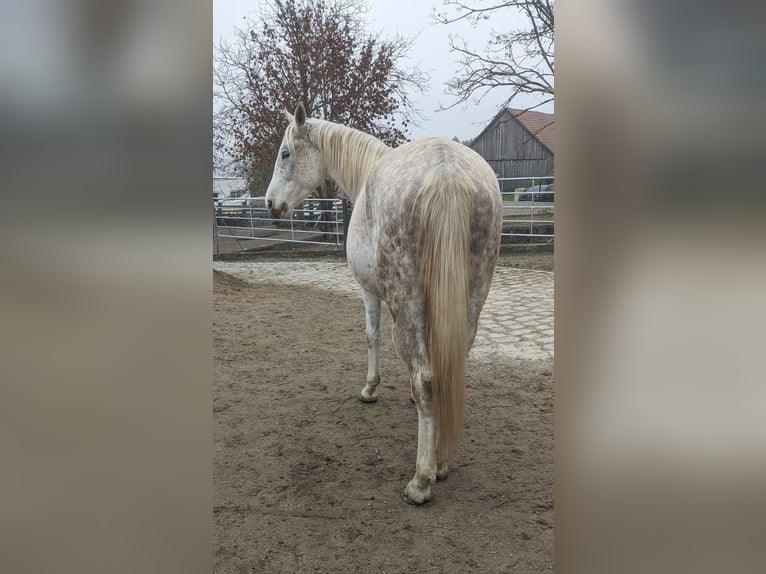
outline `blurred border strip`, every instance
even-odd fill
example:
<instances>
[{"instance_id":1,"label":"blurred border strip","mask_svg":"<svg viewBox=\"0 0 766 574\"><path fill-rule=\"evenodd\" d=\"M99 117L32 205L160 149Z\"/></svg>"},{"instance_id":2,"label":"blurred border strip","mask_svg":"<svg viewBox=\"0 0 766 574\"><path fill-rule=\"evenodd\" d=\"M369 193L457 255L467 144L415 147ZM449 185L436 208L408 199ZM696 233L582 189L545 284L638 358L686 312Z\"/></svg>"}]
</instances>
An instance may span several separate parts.
<instances>
[{"instance_id":1,"label":"blurred border strip","mask_svg":"<svg viewBox=\"0 0 766 574\"><path fill-rule=\"evenodd\" d=\"M766 506L761 490L766 478L766 375L761 357L766 334L766 273L763 178L766 109L764 67L763 6L673 0L665 2L587 0L557 4L557 47L556 417L556 570L569 573L622 572L755 572L766 562L766 550L758 538L766 523Z\"/></svg>"},{"instance_id":2,"label":"blurred border strip","mask_svg":"<svg viewBox=\"0 0 766 574\"><path fill-rule=\"evenodd\" d=\"M4 456L5 481L0 500L0 570L7 572L211 572L212 562L211 236L210 207L212 124L212 8L210 0L160 0L154 1L32 0L5 5L0 25L0 171L4 193L0 239L3 361L0 370L0 448Z\"/></svg>"}]
</instances>

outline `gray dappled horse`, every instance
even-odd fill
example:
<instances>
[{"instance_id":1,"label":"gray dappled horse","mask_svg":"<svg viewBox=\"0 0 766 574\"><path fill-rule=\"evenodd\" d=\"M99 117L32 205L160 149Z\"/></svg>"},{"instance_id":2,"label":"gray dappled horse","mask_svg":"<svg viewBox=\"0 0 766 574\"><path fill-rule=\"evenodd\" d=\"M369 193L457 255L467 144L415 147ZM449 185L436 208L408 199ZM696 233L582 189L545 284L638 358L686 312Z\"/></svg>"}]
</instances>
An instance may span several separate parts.
<instances>
[{"instance_id":1,"label":"gray dappled horse","mask_svg":"<svg viewBox=\"0 0 766 574\"><path fill-rule=\"evenodd\" d=\"M464 376L466 359L475 337L479 315L488 293L500 244L502 204L496 175L482 157L466 146L442 138L427 138L393 148L358 130L306 116L305 108L299 104L287 127L266 195L266 205L274 217L290 216L297 205L330 177L354 203L347 239L347 257L351 271L363 290L368 346L368 374L359 400L370 403L377 401L379 332L381 300L386 301L393 318L393 339L396 350L409 368L412 396L418 411L418 443L415 475L401 494L409 504L421 504L432 499L432 483L447 476L449 460L458 446L463 426Z\"/></svg>"}]
</instances>

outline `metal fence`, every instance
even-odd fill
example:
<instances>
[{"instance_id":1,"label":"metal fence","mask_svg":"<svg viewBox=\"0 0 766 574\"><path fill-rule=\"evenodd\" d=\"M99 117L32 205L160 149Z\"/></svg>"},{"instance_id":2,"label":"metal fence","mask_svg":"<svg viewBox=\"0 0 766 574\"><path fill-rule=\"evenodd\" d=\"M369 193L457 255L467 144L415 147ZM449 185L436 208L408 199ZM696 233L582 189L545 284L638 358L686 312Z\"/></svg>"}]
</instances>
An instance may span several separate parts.
<instances>
[{"instance_id":1,"label":"metal fence","mask_svg":"<svg viewBox=\"0 0 766 574\"><path fill-rule=\"evenodd\" d=\"M518 241L525 238L529 241L539 239L546 243L552 243L554 238L554 176L545 177L527 178L518 177L498 179L503 201L503 227L502 236L505 242Z\"/></svg>"},{"instance_id":2,"label":"metal fence","mask_svg":"<svg viewBox=\"0 0 766 574\"><path fill-rule=\"evenodd\" d=\"M350 214L349 204L346 199L325 199L311 198L304 200L303 204L294 210L292 219L273 219L265 207L264 197L229 198L222 202L214 203L214 228L215 252L234 251L261 247L265 248L276 243L319 246L337 249L343 248L347 228L346 223Z\"/></svg>"},{"instance_id":3,"label":"metal fence","mask_svg":"<svg viewBox=\"0 0 766 574\"><path fill-rule=\"evenodd\" d=\"M347 199L329 199L307 198L294 212L290 220L272 218L266 209L263 197L240 197L214 203L214 250L215 254L250 249L267 249L278 244L301 245L332 250L342 250L345 242L347 227L352 207ZM553 242L554 204L553 177L532 178L499 178L499 182L503 201L503 222L502 235L504 243L541 241L549 243Z\"/></svg>"}]
</instances>

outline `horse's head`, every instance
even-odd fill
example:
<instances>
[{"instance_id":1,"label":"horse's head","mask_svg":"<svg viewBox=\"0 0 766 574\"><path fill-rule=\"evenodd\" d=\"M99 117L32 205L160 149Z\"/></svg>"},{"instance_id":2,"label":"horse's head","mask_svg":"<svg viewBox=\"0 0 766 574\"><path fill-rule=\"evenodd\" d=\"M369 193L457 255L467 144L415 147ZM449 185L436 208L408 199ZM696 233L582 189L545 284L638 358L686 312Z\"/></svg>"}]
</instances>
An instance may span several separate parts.
<instances>
[{"instance_id":1,"label":"horse's head","mask_svg":"<svg viewBox=\"0 0 766 574\"><path fill-rule=\"evenodd\" d=\"M324 182L326 175L326 167L320 151L309 139L309 127L304 106L298 103L294 116L286 112L289 122L282 141L276 161L273 175L265 196L266 205L273 217L278 218L282 216L290 217L294 208Z\"/></svg>"}]
</instances>

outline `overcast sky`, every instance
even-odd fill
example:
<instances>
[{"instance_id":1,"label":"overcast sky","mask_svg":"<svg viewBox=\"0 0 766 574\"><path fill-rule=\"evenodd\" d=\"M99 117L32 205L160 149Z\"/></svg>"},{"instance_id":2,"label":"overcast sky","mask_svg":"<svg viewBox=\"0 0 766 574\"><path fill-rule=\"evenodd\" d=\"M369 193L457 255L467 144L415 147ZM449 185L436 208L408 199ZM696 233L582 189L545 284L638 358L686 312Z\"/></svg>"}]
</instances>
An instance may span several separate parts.
<instances>
[{"instance_id":1,"label":"overcast sky","mask_svg":"<svg viewBox=\"0 0 766 574\"><path fill-rule=\"evenodd\" d=\"M367 0L370 10L367 17L369 32L380 33L385 37L399 34L409 37L419 36L411 51L411 63L415 63L430 75L430 92L413 99L424 117L420 126L412 128L411 137L415 139L428 136L457 137L462 140L470 139L476 136L497 111L497 107L508 93L489 94L478 106L472 103L462 105L447 111L437 111L441 105L446 106L455 101L452 97L444 94L446 82L453 76L458 67L456 63L457 55L449 51L449 33L458 34L467 40L470 47L479 49L485 47L487 34L494 28L499 31L519 27L523 20L510 10L477 28L473 28L468 22L462 21L448 25L432 24L431 15L434 8L441 9L441 0ZM243 18L257 16L258 0L214 0L214 41L217 45L219 37L229 37L235 27L241 27L245 22ZM514 107L533 105L537 101L532 99L514 101ZM548 104L539 111L553 112L553 104Z\"/></svg>"}]
</instances>

